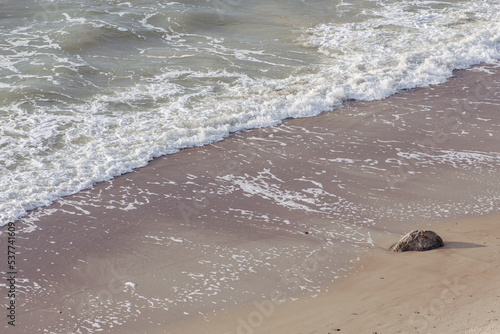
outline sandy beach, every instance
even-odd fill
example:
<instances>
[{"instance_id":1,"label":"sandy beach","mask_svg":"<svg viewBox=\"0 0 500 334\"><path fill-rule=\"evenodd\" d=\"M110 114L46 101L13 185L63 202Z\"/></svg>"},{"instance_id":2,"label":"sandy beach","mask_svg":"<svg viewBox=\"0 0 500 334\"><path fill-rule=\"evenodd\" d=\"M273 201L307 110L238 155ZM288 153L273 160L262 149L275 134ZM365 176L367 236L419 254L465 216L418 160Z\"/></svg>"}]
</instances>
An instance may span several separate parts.
<instances>
[{"instance_id":1,"label":"sandy beach","mask_svg":"<svg viewBox=\"0 0 500 334\"><path fill-rule=\"evenodd\" d=\"M500 309L500 289L497 282L500 271L500 234L498 226L500 215L443 222L432 224L445 240L445 247L427 252L392 253L387 251L395 236L386 234L377 236L375 249L363 255L350 276L336 281L325 293L313 298L304 295L293 302L280 303L267 298L210 319L180 324L166 333L298 333L425 333L498 333L500 329L499 315ZM431 226L423 225L416 227L425 229Z\"/></svg>"},{"instance_id":2,"label":"sandy beach","mask_svg":"<svg viewBox=\"0 0 500 334\"><path fill-rule=\"evenodd\" d=\"M500 168L500 66L485 65L457 72L446 84L401 92L385 100L370 102L351 102L344 108L307 119L290 119L277 126L238 133L220 142L155 159L147 166L34 211L16 223L16 299L15 326L10 326L6 311L1 316L3 333L301 333L498 333L498 324L500 233L499 224ZM391 254L386 249L408 231L418 228L429 228L441 234L447 245L442 249L421 253ZM2 253L0 271L6 280L7 251ZM2 230L0 244L7 245L7 230ZM3 305L10 303L5 292Z\"/></svg>"}]
</instances>

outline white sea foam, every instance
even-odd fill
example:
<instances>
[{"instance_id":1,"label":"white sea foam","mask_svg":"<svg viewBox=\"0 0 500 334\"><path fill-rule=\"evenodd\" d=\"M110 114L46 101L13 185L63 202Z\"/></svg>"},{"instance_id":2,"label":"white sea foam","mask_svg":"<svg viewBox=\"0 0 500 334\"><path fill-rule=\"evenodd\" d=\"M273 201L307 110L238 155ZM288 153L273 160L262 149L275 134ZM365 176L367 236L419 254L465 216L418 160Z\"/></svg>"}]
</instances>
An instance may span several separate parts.
<instances>
[{"instance_id":1,"label":"white sea foam","mask_svg":"<svg viewBox=\"0 0 500 334\"><path fill-rule=\"evenodd\" d=\"M145 165L153 157L174 153L183 148L217 141L238 130L273 125L289 117L309 117L339 106L347 99L371 100L384 98L402 89L441 83L451 76L452 70L499 59L500 2L490 1L462 1L454 3L423 1L368 1L339 6L319 14L314 5L276 4L276 12L290 12L289 22L278 17L263 3L242 4L231 12L220 13L213 7L204 8L180 3L159 4L146 1L143 7L132 8L127 2L118 6L106 4L97 15L71 3L59 5L60 11L46 11L45 31L32 24L20 26L24 21L14 16L6 22L0 33L0 72L4 79L0 84L0 224L17 219L31 209L49 204L56 199ZM241 23L220 24L221 14L224 21ZM269 29L262 31L263 21Z\"/></svg>"}]
</instances>

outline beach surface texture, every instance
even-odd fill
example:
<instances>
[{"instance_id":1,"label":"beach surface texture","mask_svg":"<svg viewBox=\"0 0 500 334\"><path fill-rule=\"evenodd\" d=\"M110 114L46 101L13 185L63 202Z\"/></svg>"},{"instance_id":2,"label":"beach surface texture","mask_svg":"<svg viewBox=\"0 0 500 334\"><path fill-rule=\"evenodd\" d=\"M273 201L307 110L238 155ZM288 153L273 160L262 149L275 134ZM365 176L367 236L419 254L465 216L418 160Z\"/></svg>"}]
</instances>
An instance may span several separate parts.
<instances>
[{"instance_id":1,"label":"beach surface texture","mask_svg":"<svg viewBox=\"0 0 500 334\"><path fill-rule=\"evenodd\" d=\"M367 102L353 101L340 109L309 118L286 120L279 125L237 133L222 141L161 157L143 167L35 210L1 230L0 245L9 245L8 226L15 230L16 263L7 269L7 251L1 253L3 292L1 333L205 333L209 334L294 333L499 333L500 264L500 67L492 63L454 72L453 78L439 85L403 91L383 100ZM432 229L442 237L446 246L431 251L394 253L387 250L405 234L414 229ZM10 324L8 305L15 299L15 327ZM16 298L6 298L12 281Z\"/></svg>"},{"instance_id":2,"label":"beach surface texture","mask_svg":"<svg viewBox=\"0 0 500 334\"><path fill-rule=\"evenodd\" d=\"M499 333L500 224L500 0L98 0L0 0L0 334L414 334L454 334ZM389 249L405 235L414 230L435 231L438 248L421 252L394 252Z\"/></svg>"}]
</instances>

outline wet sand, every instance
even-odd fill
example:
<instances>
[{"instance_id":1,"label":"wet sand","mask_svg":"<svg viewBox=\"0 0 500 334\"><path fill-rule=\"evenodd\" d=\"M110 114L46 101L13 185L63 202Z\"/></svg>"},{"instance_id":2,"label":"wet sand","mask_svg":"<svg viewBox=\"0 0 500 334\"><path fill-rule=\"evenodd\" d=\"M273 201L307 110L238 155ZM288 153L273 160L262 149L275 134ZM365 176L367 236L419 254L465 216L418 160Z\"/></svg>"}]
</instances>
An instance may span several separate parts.
<instances>
[{"instance_id":1,"label":"wet sand","mask_svg":"<svg viewBox=\"0 0 500 334\"><path fill-rule=\"evenodd\" d=\"M439 86L407 91L378 102L350 102L345 108L308 119L291 119L278 126L236 134L226 140L200 148L192 148L153 161L147 166L33 212L17 224L16 327L7 325L8 319L3 314L1 328L13 333L41 332L54 333L236 333L248 309L265 300L278 300L280 308L261 324L246 329L255 333L327 333L337 328L350 333L381 331L387 332L444 333L421 324L406 328L413 311L432 302L435 295L415 292L427 289L435 292L443 290L442 280L463 279L479 306L463 301L450 306L476 315L468 325L487 326L482 309L485 293L497 289L484 273L489 266L494 274L498 231L496 219L476 218L499 213L500 193L500 112L500 67L480 66L472 70L456 71L454 78ZM393 256L383 249L411 229L429 225L450 241L446 249L425 253ZM456 232L451 221L467 218ZM422 273L427 279L419 286L415 278ZM7 233L1 233L0 244L7 244ZM491 262L476 261L491 255ZM455 263L445 270L440 264ZM405 295L412 298L402 305ZM0 260L6 264L6 251ZM398 309L403 316L393 316ZM459 247L470 243L475 247Z\"/></svg>"},{"instance_id":2,"label":"wet sand","mask_svg":"<svg viewBox=\"0 0 500 334\"><path fill-rule=\"evenodd\" d=\"M500 288L497 283L500 272L500 215L441 222L432 225L445 241L445 247L433 251L421 252L391 253L387 251L395 238L386 234L376 237L376 248L363 255L352 274L348 277L337 280L326 292L314 298L305 295L292 302L279 303L270 299L263 299L208 319L180 323L169 329L168 333L267 333L279 334L292 333L398 333L498 333L500 329ZM429 225L415 226L426 229Z\"/></svg>"}]
</instances>

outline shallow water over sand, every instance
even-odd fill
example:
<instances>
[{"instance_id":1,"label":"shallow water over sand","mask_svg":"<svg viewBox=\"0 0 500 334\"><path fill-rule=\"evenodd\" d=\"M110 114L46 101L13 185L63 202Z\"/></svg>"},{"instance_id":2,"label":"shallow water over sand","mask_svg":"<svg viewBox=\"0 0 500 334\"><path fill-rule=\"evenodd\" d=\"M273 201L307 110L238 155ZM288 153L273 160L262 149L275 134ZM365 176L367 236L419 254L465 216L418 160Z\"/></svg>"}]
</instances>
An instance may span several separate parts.
<instances>
[{"instance_id":1,"label":"shallow water over sand","mask_svg":"<svg viewBox=\"0 0 500 334\"><path fill-rule=\"evenodd\" d=\"M82 0L76 1L8 1L0 3L0 224L17 219L30 210L142 166L155 157L176 152L180 149L215 142L238 130L274 125L289 117L306 117L339 107L349 100L372 100L387 97L402 89L444 82L452 70L499 58L499 1L460 1L446 2L424 1L193 1L171 2L148 0L139 2Z\"/></svg>"},{"instance_id":2,"label":"shallow water over sand","mask_svg":"<svg viewBox=\"0 0 500 334\"><path fill-rule=\"evenodd\" d=\"M129 333L160 331L176 323L199 317L209 319L215 312L270 299L278 289L281 297L291 301L303 294L310 296L322 294L334 280L347 274L360 253L372 249L375 235L398 235L430 222L497 213L500 202L500 153L498 149L500 96L497 88L500 83L498 68L488 66L455 73L455 78L442 85L405 92L381 101L351 103L344 109L311 118L288 120L279 126L240 133L224 141L157 159L143 169L124 175L34 212L17 224L21 261L18 266L21 273L18 286L23 333L43 328L51 331ZM216 333L207 322L200 332ZM238 324L236 319L228 330L234 332Z\"/></svg>"}]
</instances>

